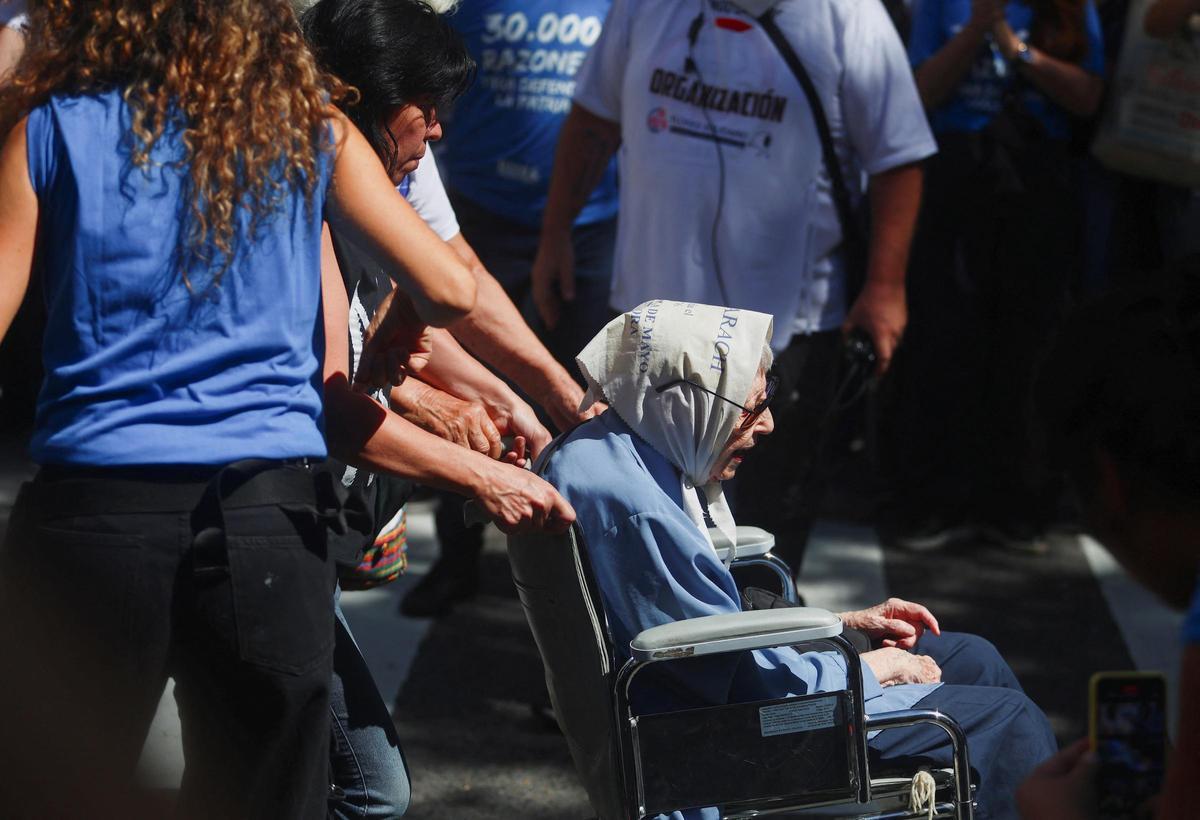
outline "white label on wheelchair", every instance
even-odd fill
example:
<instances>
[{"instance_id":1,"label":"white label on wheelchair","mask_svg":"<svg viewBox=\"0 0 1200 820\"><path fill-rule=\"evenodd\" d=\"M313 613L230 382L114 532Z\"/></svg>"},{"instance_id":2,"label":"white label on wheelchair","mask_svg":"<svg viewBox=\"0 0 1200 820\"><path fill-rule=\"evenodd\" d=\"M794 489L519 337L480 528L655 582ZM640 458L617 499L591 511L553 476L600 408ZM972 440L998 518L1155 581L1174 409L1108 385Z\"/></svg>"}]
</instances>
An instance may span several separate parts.
<instances>
[{"instance_id":1,"label":"white label on wheelchair","mask_svg":"<svg viewBox=\"0 0 1200 820\"><path fill-rule=\"evenodd\" d=\"M834 726L837 696L828 697L762 707L760 711L761 736L766 737L815 730Z\"/></svg>"}]
</instances>

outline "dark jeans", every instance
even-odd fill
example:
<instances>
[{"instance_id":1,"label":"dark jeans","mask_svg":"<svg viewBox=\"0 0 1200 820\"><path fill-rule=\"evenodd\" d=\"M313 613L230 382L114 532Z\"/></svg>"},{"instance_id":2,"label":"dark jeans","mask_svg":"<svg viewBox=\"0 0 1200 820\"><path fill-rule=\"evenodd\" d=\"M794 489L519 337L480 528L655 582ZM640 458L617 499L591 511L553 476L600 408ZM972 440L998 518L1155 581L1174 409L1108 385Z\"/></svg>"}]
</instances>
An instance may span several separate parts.
<instances>
[{"instance_id":1,"label":"dark jeans","mask_svg":"<svg viewBox=\"0 0 1200 820\"><path fill-rule=\"evenodd\" d=\"M843 373L842 338L839 330L796 336L775 361L774 370L781 380L772 407L776 430L749 452L733 483L738 524L761 526L776 535L776 552L798 572L809 533L815 520L828 473L829 445L840 417L833 405Z\"/></svg>"},{"instance_id":2,"label":"dark jeans","mask_svg":"<svg viewBox=\"0 0 1200 820\"><path fill-rule=\"evenodd\" d=\"M333 639L333 565L327 556L325 527L303 504L265 503L246 494L246 484L229 492L216 519L200 501L206 482L161 471L155 475L47 478L44 470L18 497L0 562L0 653L6 666L0 685L3 702L18 705L0 727L0 804L6 817L136 817L142 814L129 781L167 677L175 677L186 764L179 797L180 816L224 818L320 818L326 815L329 778L329 693ZM290 466L292 484L312 486L307 469ZM170 508L178 498L194 499Z\"/></svg>"},{"instance_id":3,"label":"dark jeans","mask_svg":"<svg viewBox=\"0 0 1200 820\"><path fill-rule=\"evenodd\" d=\"M411 788L406 764L392 719L340 609L340 590L335 597L336 632L330 712L333 735L331 753L333 781L344 793L344 797L330 807L335 818L398 818L406 812L411 796Z\"/></svg>"},{"instance_id":4,"label":"dark jeans","mask_svg":"<svg viewBox=\"0 0 1200 820\"><path fill-rule=\"evenodd\" d=\"M908 277L910 320L894 377L897 399L890 435L900 509L967 517L993 524L1045 527L1054 512L1058 489L1050 477L1030 424L1029 397L1038 359L1063 315L1068 287L1077 281L1082 257L1081 215L1073 177L1076 166L1063 145L1047 141L1036 149L1009 155L981 136L947 134L939 137L939 154L927 164L925 196Z\"/></svg>"},{"instance_id":5,"label":"dark jeans","mask_svg":"<svg viewBox=\"0 0 1200 820\"><path fill-rule=\"evenodd\" d=\"M1057 751L1057 744L1045 715L1024 693L1014 674L991 643L975 635L945 632L941 637L926 633L912 651L932 657L941 668L943 685L917 703L915 709L936 709L954 718L966 732L972 769L977 773L979 807L975 816L981 820L1017 820L1014 791L1034 767ZM886 760L922 758L942 767L952 766L952 757L946 734L938 727L922 726L882 731L869 741L873 756Z\"/></svg>"}]
</instances>

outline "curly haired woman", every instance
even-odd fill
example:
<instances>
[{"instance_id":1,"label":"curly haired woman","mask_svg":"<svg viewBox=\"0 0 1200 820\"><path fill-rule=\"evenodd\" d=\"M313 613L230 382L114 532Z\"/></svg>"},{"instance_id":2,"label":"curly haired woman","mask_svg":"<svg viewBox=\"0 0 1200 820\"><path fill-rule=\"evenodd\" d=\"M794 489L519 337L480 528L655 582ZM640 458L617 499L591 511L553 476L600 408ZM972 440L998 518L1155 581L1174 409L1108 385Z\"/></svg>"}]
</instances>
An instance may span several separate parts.
<instances>
[{"instance_id":1,"label":"curly haired woman","mask_svg":"<svg viewBox=\"0 0 1200 820\"><path fill-rule=\"evenodd\" d=\"M179 800L185 817L324 817L328 792L328 696L333 633L329 521L344 525L336 494L311 469L325 454L321 405L320 238L323 217L359 239L399 281L421 322L443 326L470 311L475 295L472 275L399 197L363 136L329 105L348 92L314 65L286 0L35 0L30 2L28 52L0 96L0 337L6 332L36 267L47 308L45 370L31 450L41 469L16 502L0 564L0 698L14 707L0 730L0 800L8 817L136 816L129 777L167 675L175 677L187 765Z\"/></svg>"}]
</instances>

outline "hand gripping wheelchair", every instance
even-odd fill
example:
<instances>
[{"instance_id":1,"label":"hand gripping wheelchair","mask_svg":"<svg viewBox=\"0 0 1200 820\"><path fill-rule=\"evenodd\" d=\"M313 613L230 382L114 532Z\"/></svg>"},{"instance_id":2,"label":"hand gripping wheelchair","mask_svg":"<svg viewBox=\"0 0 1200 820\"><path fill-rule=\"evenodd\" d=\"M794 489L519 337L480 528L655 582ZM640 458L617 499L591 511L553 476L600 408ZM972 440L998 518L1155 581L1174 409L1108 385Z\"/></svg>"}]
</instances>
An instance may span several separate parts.
<instances>
[{"instance_id":1,"label":"hand gripping wheelchair","mask_svg":"<svg viewBox=\"0 0 1200 820\"><path fill-rule=\"evenodd\" d=\"M766 816L898 819L932 817L972 820L973 804L966 736L952 718L937 711L909 710L865 717L860 662L834 613L810 607L784 608L696 618L642 631L630 644L630 659L619 666L587 557L585 535L574 526L566 534L509 536L508 549L513 577L542 660L551 701L579 775L599 820L625 820L690 808L717 806L727 820ZM630 703L631 687L640 673L652 664L786 645L838 651L846 661L850 684L847 690L765 701L728 704L656 714L635 714ZM913 775L873 778L867 748L868 733L925 723L943 728L953 749L953 770L932 770L924 781L936 790L920 810L915 804ZM795 599L795 591L787 565L769 553L774 539L763 530L740 529L737 562L756 562L778 573L784 598Z\"/></svg>"}]
</instances>

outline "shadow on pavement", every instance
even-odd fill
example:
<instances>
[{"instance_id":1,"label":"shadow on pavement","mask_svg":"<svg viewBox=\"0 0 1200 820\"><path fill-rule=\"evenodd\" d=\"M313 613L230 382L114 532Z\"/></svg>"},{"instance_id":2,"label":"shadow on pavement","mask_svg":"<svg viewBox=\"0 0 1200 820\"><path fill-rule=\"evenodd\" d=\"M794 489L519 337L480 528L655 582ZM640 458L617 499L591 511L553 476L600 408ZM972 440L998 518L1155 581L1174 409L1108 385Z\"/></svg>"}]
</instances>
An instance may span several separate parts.
<instances>
[{"instance_id":1,"label":"shadow on pavement","mask_svg":"<svg viewBox=\"0 0 1200 820\"><path fill-rule=\"evenodd\" d=\"M534 712L530 705L546 703L542 667L513 584L500 537L493 531L482 560L481 595L432 625L394 706L395 720L412 777L413 803L407 817L422 820L453 817L459 820L510 818L557 820L591 817L591 812L572 765L563 737Z\"/></svg>"}]
</instances>

